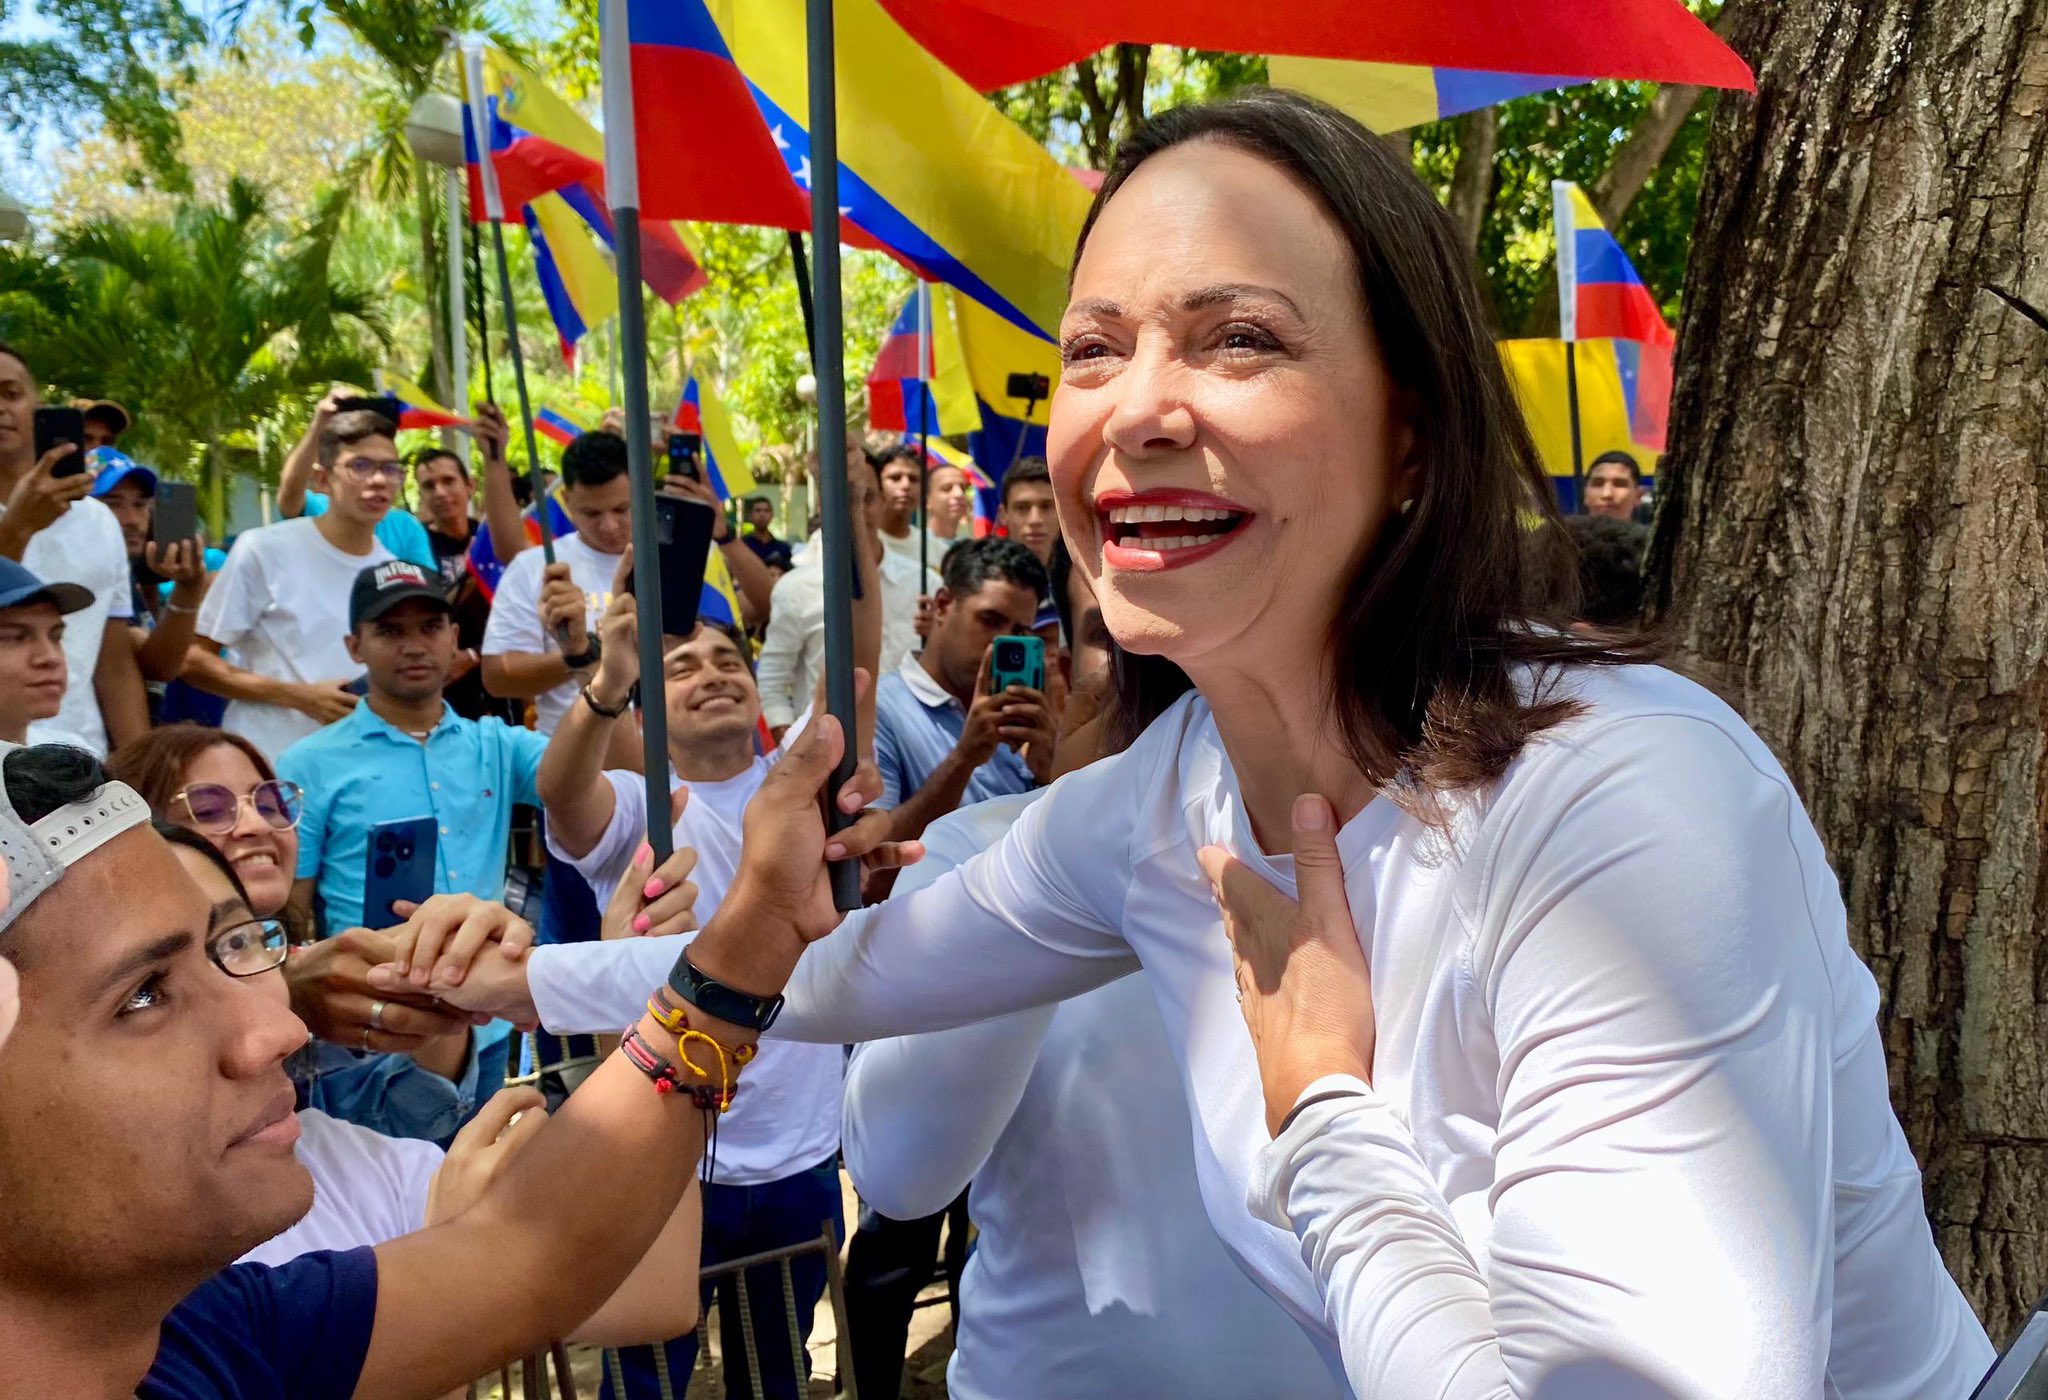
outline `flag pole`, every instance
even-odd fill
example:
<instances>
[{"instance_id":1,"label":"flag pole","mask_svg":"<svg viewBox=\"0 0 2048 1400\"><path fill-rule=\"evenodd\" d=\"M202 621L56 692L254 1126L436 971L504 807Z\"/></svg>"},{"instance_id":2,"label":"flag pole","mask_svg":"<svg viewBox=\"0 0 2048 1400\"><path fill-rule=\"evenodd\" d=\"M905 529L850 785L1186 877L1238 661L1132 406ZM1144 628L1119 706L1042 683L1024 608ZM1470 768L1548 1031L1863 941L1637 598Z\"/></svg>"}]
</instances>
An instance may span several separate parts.
<instances>
[{"instance_id":1,"label":"flag pole","mask_svg":"<svg viewBox=\"0 0 2048 1400\"><path fill-rule=\"evenodd\" d=\"M540 542L546 564L555 563L552 531L520 343L516 310L503 236L504 205L491 153L488 102L484 86L481 43L471 38L462 44L472 122L476 135L479 157L478 163L486 216L490 224L504 325L529 464L531 496L539 524Z\"/></svg>"},{"instance_id":2,"label":"flag pole","mask_svg":"<svg viewBox=\"0 0 2048 1400\"><path fill-rule=\"evenodd\" d=\"M620 303L617 329L632 499L631 518L640 676L642 680L641 718L648 839L657 867L673 852L662 656L660 553L656 516L653 455L648 433L650 418L646 319L641 279L640 207L627 0L601 0L600 53L606 196L613 217Z\"/></svg>"},{"instance_id":3,"label":"flag pole","mask_svg":"<svg viewBox=\"0 0 2048 1400\"><path fill-rule=\"evenodd\" d=\"M1553 180L1553 227L1560 300L1560 337L1566 344L1566 373L1575 512L1585 512L1582 438L1575 348L1578 340L1577 303L1578 282L1576 224L1571 196L1576 187L1569 181Z\"/></svg>"},{"instance_id":4,"label":"flag pole","mask_svg":"<svg viewBox=\"0 0 2048 1400\"><path fill-rule=\"evenodd\" d=\"M810 269L803 242L803 234L792 229L787 235L794 275L796 280L808 354L815 374L817 364L817 341Z\"/></svg>"},{"instance_id":5,"label":"flag pole","mask_svg":"<svg viewBox=\"0 0 2048 1400\"><path fill-rule=\"evenodd\" d=\"M474 294L472 298L476 311L479 354L484 382L484 395L486 400L495 403L492 373L492 357L490 349L487 298L481 267L480 248L475 221L470 219L466 241Z\"/></svg>"},{"instance_id":6,"label":"flag pole","mask_svg":"<svg viewBox=\"0 0 2048 1400\"><path fill-rule=\"evenodd\" d=\"M1583 454L1576 353L1577 340L1566 340L1566 373L1575 500L1574 511L1581 514L1585 512Z\"/></svg>"},{"instance_id":7,"label":"flag pole","mask_svg":"<svg viewBox=\"0 0 2048 1400\"><path fill-rule=\"evenodd\" d=\"M817 325L812 367L817 380L818 448L825 577L824 598L825 675L827 710L838 722L846 741L829 789L835 796L853 776L857 754L851 594L857 580L848 483L839 232L835 49L833 0L807 0L807 41L812 182L811 186L813 302ZM860 907L860 870L855 860L830 862L835 907L844 912ZM824 805L830 830L841 830L853 821L830 796Z\"/></svg>"},{"instance_id":8,"label":"flag pole","mask_svg":"<svg viewBox=\"0 0 2048 1400\"><path fill-rule=\"evenodd\" d=\"M922 595L928 582L930 533L927 518L929 499L928 418L936 415L931 411L931 323L932 309L929 284L919 279L917 286L919 297L918 403L918 448L920 471L920 496L915 517L919 530L920 571L918 578L918 591Z\"/></svg>"}]
</instances>

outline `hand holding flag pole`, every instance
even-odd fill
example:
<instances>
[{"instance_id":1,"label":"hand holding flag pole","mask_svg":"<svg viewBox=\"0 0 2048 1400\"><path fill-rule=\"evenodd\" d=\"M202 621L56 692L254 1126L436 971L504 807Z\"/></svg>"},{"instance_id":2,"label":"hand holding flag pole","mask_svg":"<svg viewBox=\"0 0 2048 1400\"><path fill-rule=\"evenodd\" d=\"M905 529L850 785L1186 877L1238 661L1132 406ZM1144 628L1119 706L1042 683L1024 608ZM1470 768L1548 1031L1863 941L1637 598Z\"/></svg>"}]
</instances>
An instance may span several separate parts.
<instances>
[{"instance_id":1,"label":"hand holding flag pole","mask_svg":"<svg viewBox=\"0 0 2048 1400\"><path fill-rule=\"evenodd\" d=\"M643 425L650 421L645 312L641 282L640 194L634 120L629 25L625 0L600 0L600 55L607 199L614 225L619 295L618 333L632 502L631 517L640 675L656 687L651 702L641 705L648 841L658 867L673 851L673 830L666 817L670 810L666 707L662 700L661 555L656 517L652 446Z\"/></svg>"},{"instance_id":2,"label":"hand holding flag pole","mask_svg":"<svg viewBox=\"0 0 2048 1400\"><path fill-rule=\"evenodd\" d=\"M812 181L811 185L813 301L817 332L813 369L817 379L818 439L825 576L824 612L826 705L848 737L827 792L838 794L854 775L858 732L853 664L852 588L856 580L849 488L843 466L847 459L840 253L839 181L833 0L807 0L808 75ZM859 862L841 859L830 864L835 906L843 912L861 907ZM854 818L826 800L827 828L835 832L853 824Z\"/></svg>"}]
</instances>

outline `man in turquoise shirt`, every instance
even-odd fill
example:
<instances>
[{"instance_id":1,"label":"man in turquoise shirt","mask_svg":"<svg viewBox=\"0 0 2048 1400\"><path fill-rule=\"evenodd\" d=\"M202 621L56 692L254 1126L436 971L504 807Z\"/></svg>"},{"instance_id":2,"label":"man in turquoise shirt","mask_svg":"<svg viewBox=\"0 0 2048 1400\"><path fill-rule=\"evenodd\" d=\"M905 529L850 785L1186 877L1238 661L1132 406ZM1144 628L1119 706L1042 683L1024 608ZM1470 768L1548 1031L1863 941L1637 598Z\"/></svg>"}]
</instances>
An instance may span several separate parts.
<instances>
[{"instance_id":1,"label":"man in turquoise shirt","mask_svg":"<svg viewBox=\"0 0 2048 1400\"><path fill-rule=\"evenodd\" d=\"M311 913L317 897L321 928L332 934L361 924L370 830L379 822L429 815L435 820L435 891L499 899L503 895L513 805L538 803L534 782L546 742L542 735L492 719L472 720L457 716L442 698L458 645L451 609L436 573L399 558L364 568L350 593L348 652L367 671L367 694L349 716L290 746L277 761L278 773L305 791L293 902Z\"/></svg>"}]
</instances>

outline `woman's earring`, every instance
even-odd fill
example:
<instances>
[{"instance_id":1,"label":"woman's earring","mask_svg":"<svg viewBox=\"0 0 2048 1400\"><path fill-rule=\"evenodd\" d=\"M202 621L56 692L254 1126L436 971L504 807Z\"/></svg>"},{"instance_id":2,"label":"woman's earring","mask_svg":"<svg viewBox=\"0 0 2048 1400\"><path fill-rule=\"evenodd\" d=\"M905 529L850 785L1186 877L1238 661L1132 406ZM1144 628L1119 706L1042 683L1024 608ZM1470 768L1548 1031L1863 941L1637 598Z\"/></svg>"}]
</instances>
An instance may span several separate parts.
<instances>
[{"instance_id":1,"label":"woman's earring","mask_svg":"<svg viewBox=\"0 0 2048 1400\"><path fill-rule=\"evenodd\" d=\"M1415 499L1411 497L1402 501L1398 507L1398 513L1403 516L1409 515L1415 503Z\"/></svg>"}]
</instances>

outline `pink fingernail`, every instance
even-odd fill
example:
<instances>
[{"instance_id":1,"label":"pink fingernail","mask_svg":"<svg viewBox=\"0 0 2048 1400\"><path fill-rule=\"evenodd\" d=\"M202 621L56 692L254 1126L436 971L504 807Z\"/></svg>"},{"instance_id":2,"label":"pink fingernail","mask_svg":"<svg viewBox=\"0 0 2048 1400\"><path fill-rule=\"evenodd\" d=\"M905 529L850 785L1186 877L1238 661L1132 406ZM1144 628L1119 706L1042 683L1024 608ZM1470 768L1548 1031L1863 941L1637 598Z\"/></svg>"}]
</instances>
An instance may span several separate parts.
<instances>
[{"instance_id":1,"label":"pink fingernail","mask_svg":"<svg viewBox=\"0 0 2048 1400\"><path fill-rule=\"evenodd\" d=\"M837 860L843 858L846 853L846 848L841 843L829 843L824 850L824 854L827 860Z\"/></svg>"},{"instance_id":2,"label":"pink fingernail","mask_svg":"<svg viewBox=\"0 0 2048 1400\"><path fill-rule=\"evenodd\" d=\"M665 889L663 882L658 878L652 878L646 883L643 893L645 898L652 899L658 897Z\"/></svg>"},{"instance_id":3,"label":"pink fingernail","mask_svg":"<svg viewBox=\"0 0 2048 1400\"><path fill-rule=\"evenodd\" d=\"M651 929L651 917L643 913L635 917L632 922L633 929L636 933L645 934Z\"/></svg>"},{"instance_id":4,"label":"pink fingernail","mask_svg":"<svg viewBox=\"0 0 2048 1400\"><path fill-rule=\"evenodd\" d=\"M651 858L651 845L644 841L636 852L633 864L648 862Z\"/></svg>"}]
</instances>

